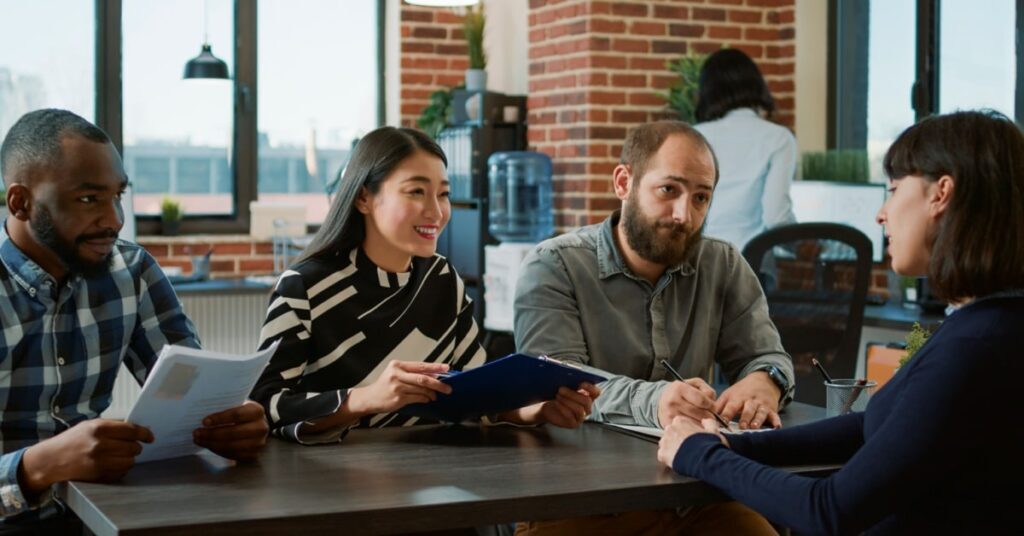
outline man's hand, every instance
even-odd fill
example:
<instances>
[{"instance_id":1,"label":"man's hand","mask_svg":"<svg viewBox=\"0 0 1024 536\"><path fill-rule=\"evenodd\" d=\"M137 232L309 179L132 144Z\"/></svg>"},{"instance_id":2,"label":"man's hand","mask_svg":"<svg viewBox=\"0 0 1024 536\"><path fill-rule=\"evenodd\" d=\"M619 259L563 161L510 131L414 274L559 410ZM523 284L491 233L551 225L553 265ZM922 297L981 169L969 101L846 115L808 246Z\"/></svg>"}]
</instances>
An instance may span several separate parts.
<instances>
[{"instance_id":1,"label":"man's hand","mask_svg":"<svg viewBox=\"0 0 1024 536\"><path fill-rule=\"evenodd\" d=\"M368 386L351 389L345 405L355 418L365 415L392 412L412 403L425 403L436 400L437 393L451 394L451 387L437 379L434 375L448 372L449 368L447 364L440 363L399 361L395 360L388 363L379 378Z\"/></svg>"},{"instance_id":2,"label":"man's hand","mask_svg":"<svg viewBox=\"0 0 1024 536\"><path fill-rule=\"evenodd\" d=\"M151 443L154 439L152 433L146 428L126 422L102 419L92 419L77 424L63 432L28 448L23 455L19 469L19 481L23 489L34 497L55 483L73 480L86 481L117 481L134 465L134 458L143 451L140 442Z\"/></svg>"},{"instance_id":3,"label":"man's hand","mask_svg":"<svg viewBox=\"0 0 1024 536\"><path fill-rule=\"evenodd\" d=\"M269 429L267 424L263 407L256 402L246 401L243 405L210 415L203 420L203 426L193 431L193 439L196 444L224 457L238 461L248 462L255 461L265 446Z\"/></svg>"},{"instance_id":4,"label":"man's hand","mask_svg":"<svg viewBox=\"0 0 1024 536\"><path fill-rule=\"evenodd\" d=\"M712 417L711 412L715 405L716 393L705 381L699 378L691 378L684 381L675 381L667 385L663 391L658 403L658 419L662 428L667 428L675 417L684 416L699 422L703 419Z\"/></svg>"},{"instance_id":5,"label":"man's hand","mask_svg":"<svg viewBox=\"0 0 1024 536\"><path fill-rule=\"evenodd\" d=\"M657 454L658 460L672 469L674 459L679 449L685 440L697 433L710 433L716 435L725 446L729 447L728 439L719 432L719 424L713 419L704 419L697 423L691 419L676 417L669 426L665 427L664 433L659 443L659 449Z\"/></svg>"},{"instance_id":6,"label":"man's hand","mask_svg":"<svg viewBox=\"0 0 1024 536\"><path fill-rule=\"evenodd\" d=\"M775 429L781 427L781 420L778 414L779 408L778 404L782 393L778 387L763 370L750 374L724 391L715 405L715 409L724 418L731 421L736 418L741 429L758 429L766 423Z\"/></svg>"},{"instance_id":7,"label":"man's hand","mask_svg":"<svg viewBox=\"0 0 1024 536\"><path fill-rule=\"evenodd\" d=\"M564 387L560 388L555 398L551 400L499 414L498 419L514 423L531 425L549 423L555 426L566 428L575 428L580 426L592 410L593 401L601 394L600 389L591 383L582 383L576 391Z\"/></svg>"}]
</instances>

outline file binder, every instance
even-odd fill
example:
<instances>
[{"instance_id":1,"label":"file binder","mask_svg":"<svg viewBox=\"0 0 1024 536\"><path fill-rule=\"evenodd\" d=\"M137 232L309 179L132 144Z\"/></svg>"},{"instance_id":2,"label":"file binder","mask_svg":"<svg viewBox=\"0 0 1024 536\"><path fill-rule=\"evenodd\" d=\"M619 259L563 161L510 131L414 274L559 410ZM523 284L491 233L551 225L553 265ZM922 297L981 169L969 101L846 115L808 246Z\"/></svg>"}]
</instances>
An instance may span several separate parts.
<instances>
[{"instance_id":1,"label":"file binder","mask_svg":"<svg viewBox=\"0 0 1024 536\"><path fill-rule=\"evenodd\" d=\"M476 368L461 372L453 371L438 378L452 387L451 395L437 394L437 400L429 403L412 404L400 409L398 413L422 418L448 422L459 422L514 409L549 400L554 399L560 387L575 389L582 383L587 382L597 384L608 379L597 374L544 357L534 357L523 354L512 354Z\"/></svg>"}]
</instances>

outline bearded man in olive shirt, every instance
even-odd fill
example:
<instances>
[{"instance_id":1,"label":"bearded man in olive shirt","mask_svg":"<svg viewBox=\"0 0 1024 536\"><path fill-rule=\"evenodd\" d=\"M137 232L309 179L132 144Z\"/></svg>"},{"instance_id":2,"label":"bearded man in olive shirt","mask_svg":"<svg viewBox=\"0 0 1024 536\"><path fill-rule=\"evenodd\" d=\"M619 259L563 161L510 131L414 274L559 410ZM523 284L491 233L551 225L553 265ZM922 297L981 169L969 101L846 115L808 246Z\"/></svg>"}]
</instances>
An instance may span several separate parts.
<instances>
[{"instance_id":1,"label":"bearded man in olive shirt","mask_svg":"<svg viewBox=\"0 0 1024 536\"><path fill-rule=\"evenodd\" d=\"M525 258L515 291L515 334L517 349L599 369L613 376L600 385L603 394L594 404L591 420L664 427L678 415L700 420L715 410L726 419L737 419L742 429L781 425L777 411L793 396L792 360L783 349L777 331L769 318L767 303L757 278L740 253L728 242L702 236L703 224L718 181L717 161L711 148L700 133L678 120L644 124L629 132L613 177L614 190L622 206L605 221L542 242ZM716 361L732 385L717 396L705 379ZM659 362L666 359L686 380L675 382Z\"/></svg>"}]
</instances>

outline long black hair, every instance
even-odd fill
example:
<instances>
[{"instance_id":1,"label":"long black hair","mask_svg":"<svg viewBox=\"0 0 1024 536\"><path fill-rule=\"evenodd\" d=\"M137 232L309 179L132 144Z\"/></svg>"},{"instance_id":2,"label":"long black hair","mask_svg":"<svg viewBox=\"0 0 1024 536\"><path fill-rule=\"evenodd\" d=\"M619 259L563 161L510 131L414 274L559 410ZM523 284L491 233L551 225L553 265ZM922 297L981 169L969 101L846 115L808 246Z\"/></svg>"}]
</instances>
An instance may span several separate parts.
<instances>
[{"instance_id":1,"label":"long black hair","mask_svg":"<svg viewBox=\"0 0 1024 536\"><path fill-rule=\"evenodd\" d=\"M699 80L698 100L695 112L698 123L719 119L735 108L752 108L759 109L770 116L775 108L774 100L758 68L751 58L738 49L721 49L708 57L702 67Z\"/></svg>"},{"instance_id":2,"label":"long black hair","mask_svg":"<svg viewBox=\"0 0 1024 536\"><path fill-rule=\"evenodd\" d=\"M366 229L364 216L352 209L363 187L371 194L378 193L383 182L403 160L421 150L439 158L447 168L447 161L443 152L436 142L422 132L414 129L385 126L372 131L361 139L356 146L346 167L327 216L311 243L299 257L297 263L312 258L324 258L347 252L361 244L365 237Z\"/></svg>"}]
</instances>

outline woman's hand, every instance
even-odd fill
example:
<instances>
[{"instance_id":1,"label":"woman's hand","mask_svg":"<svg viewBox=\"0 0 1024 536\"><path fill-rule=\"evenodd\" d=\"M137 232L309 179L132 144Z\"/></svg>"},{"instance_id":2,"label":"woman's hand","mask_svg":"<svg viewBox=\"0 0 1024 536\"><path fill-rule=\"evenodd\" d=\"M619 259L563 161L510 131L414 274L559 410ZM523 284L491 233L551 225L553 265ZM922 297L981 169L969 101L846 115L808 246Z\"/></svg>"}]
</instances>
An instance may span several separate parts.
<instances>
[{"instance_id":1,"label":"woman's hand","mask_svg":"<svg viewBox=\"0 0 1024 536\"><path fill-rule=\"evenodd\" d=\"M564 387L560 388L554 399L503 413L498 415L498 419L518 424L534 425L547 423L564 428L575 428L581 425L587 416L591 413L593 402L600 394L601 390L591 383L582 383L576 391Z\"/></svg>"},{"instance_id":2,"label":"woman's hand","mask_svg":"<svg viewBox=\"0 0 1024 536\"><path fill-rule=\"evenodd\" d=\"M729 443L725 436L720 433L718 424L714 419L704 418L699 424L692 419L684 417L675 417L672 422L665 430L659 443L658 460L667 466L671 468L677 452L685 440L695 434L708 433L715 434L724 445L729 448Z\"/></svg>"},{"instance_id":3,"label":"woman's hand","mask_svg":"<svg viewBox=\"0 0 1024 536\"><path fill-rule=\"evenodd\" d=\"M448 372L449 365L441 363L394 361L388 363L379 378L370 385L352 389L346 400L348 410L357 418L366 415L392 412L412 403L424 403L436 400L438 393L451 394L451 387L437 379L436 375Z\"/></svg>"}]
</instances>

